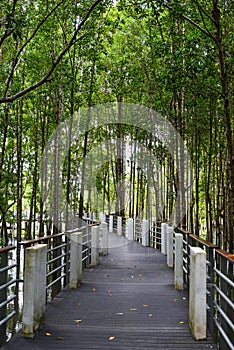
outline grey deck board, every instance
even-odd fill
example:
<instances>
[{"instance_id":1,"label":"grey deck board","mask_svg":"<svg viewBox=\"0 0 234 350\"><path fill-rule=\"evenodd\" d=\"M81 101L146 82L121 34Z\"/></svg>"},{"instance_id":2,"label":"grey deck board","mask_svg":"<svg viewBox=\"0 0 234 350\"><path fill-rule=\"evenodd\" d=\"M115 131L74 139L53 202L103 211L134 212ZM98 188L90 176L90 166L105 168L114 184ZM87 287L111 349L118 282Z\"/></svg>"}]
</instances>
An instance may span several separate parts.
<instances>
[{"instance_id":1,"label":"grey deck board","mask_svg":"<svg viewBox=\"0 0 234 350\"><path fill-rule=\"evenodd\" d=\"M73 290L66 288L47 306L45 323L36 336L32 339L23 338L18 334L4 346L1 350L55 349L72 350L70 349L89 350L96 349L101 350L110 349L125 350L182 349L218 349L209 335L205 341L195 341L190 332L188 322L188 291L175 291L173 284L173 271L166 266L166 257L154 249L143 247L136 241L119 247L110 249L108 257L102 257L99 266L83 270L83 281L79 289ZM77 324L76 320L83 320ZM46 333L52 334L47 337ZM113 341L108 339L114 337Z\"/></svg>"}]
</instances>

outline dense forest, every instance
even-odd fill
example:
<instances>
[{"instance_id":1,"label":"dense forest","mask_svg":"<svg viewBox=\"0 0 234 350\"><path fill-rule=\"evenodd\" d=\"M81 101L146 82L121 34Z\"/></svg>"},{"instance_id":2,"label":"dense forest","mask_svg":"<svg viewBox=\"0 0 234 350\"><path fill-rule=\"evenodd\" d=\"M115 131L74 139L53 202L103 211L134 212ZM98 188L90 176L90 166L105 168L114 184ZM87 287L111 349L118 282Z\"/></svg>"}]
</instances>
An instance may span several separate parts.
<instances>
[{"instance_id":1,"label":"dense forest","mask_svg":"<svg viewBox=\"0 0 234 350\"><path fill-rule=\"evenodd\" d=\"M220 247L233 252L234 246L234 150L233 142L234 115L234 4L233 0L87 0L83 1L53 0L2 0L0 4L0 80L0 192L1 246L7 245L13 227L18 241L45 234L45 223L49 233L55 233L62 228L70 226L68 204L80 219L86 211L117 213L129 217L143 217L160 221L168 221L174 209L178 193L178 158L172 156L163 143L148 132L135 125L123 125L121 104L137 104L157 112L173 126L189 152L192 165L193 184L181 225L191 232L201 235ZM74 122L82 124L82 115L92 113L94 106L115 103L119 122L109 123L86 118L86 122L90 124L75 140L71 130ZM52 136L54 151L53 166L41 168L41 160L49 149ZM59 146L65 137L54 133L66 120L68 125L66 137L66 155L61 155ZM141 164L143 151L140 145L157 161L157 170ZM53 196L49 204L53 207L53 218L44 201L49 187ZM180 203L176 210L183 211L183 202L187 194L182 185ZM59 204L62 191L66 204L62 210ZM151 172L151 185L148 180L147 172ZM62 158L62 176L59 170ZM184 186L187 180L183 174Z\"/></svg>"}]
</instances>

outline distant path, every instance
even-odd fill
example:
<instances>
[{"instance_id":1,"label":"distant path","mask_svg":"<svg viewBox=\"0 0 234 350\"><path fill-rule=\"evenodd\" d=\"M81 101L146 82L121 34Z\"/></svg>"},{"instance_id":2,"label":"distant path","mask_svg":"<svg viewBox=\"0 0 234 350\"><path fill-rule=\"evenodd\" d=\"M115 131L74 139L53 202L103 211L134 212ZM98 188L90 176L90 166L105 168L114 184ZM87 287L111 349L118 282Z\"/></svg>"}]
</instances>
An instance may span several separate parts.
<instances>
[{"instance_id":1,"label":"distant path","mask_svg":"<svg viewBox=\"0 0 234 350\"><path fill-rule=\"evenodd\" d=\"M18 333L2 350L54 349L71 350L75 349L82 350L100 350L111 349L122 350L184 349L218 349L210 337L205 341L194 341L191 335L188 324L188 298L187 291L175 291L173 284L173 271L166 266L166 257L154 249L142 247L137 241L117 248L110 249L108 256L102 258L98 267L83 270L83 282L80 288L76 290L65 289L48 305L45 325L33 339L21 338ZM120 238L123 244L125 239L116 237L116 244Z\"/></svg>"}]
</instances>

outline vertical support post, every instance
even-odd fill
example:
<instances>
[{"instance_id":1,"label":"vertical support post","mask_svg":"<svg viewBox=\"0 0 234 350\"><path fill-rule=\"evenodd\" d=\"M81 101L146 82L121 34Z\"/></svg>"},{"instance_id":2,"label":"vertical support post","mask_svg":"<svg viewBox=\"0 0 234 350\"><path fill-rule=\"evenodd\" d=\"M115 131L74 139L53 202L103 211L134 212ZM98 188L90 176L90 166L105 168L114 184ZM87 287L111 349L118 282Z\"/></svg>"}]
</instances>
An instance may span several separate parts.
<instances>
[{"instance_id":1,"label":"vertical support post","mask_svg":"<svg viewBox=\"0 0 234 350\"><path fill-rule=\"evenodd\" d=\"M109 232L112 233L113 231L113 215L110 215L109 218Z\"/></svg>"},{"instance_id":2,"label":"vertical support post","mask_svg":"<svg viewBox=\"0 0 234 350\"><path fill-rule=\"evenodd\" d=\"M161 226L161 253L165 255L167 255L167 226L169 226L165 223L162 223Z\"/></svg>"},{"instance_id":3,"label":"vertical support post","mask_svg":"<svg viewBox=\"0 0 234 350\"><path fill-rule=\"evenodd\" d=\"M117 234L118 236L122 236L122 218L123 217L119 216L117 218Z\"/></svg>"},{"instance_id":4,"label":"vertical support post","mask_svg":"<svg viewBox=\"0 0 234 350\"><path fill-rule=\"evenodd\" d=\"M131 218L129 218L128 221L128 240L133 241L134 239L134 220Z\"/></svg>"},{"instance_id":5,"label":"vertical support post","mask_svg":"<svg viewBox=\"0 0 234 350\"><path fill-rule=\"evenodd\" d=\"M183 235L178 233L175 233L175 260L174 279L174 285L176 290L183 290L184 286L183 279Z\"/></svg>"},{"instance_id":6,"label":"vertical support post","mask_svg":"<svg viewBox=\"0 0 234 350\"><path fill-rule=\"evenodd\" d=\"M143 219L142 222L142 245L145 246L149 246L149 221L145 219Z\"/></svg>"},{"instance_id":7,"label":"vertical support post","mask_svg":"<svg viewBox=\"0 0 234 350\"><path fill-rule=\"evenodd\" d=\"M173 257L173 250L174 236L174 232L173 227L169 226L167 226L167 265L168 267L173 268L174 264Z\"/></svg>"},{"instance_id":8,"label":"vertical support post","mask_svg":"<svg viewBox=\"0 0 234 350\"><path fill-rule=\"evenodd\" d=\"M69 287L74 289L78 288L80 284L82 281L82 250L83 236L82 232L76 232L78 233L73 233L72 232L71 237L70 262L70 276Z\"/></svg>"},{"instance_id":9,"label":"vertical support post","mask_svg":"<svg viewBox=\"0 0 234 350\"><path fill-rule=\"evenodd\" d=\"M92 215L93 221L97 220L96 219L96 212L93 212Z\"/></svg>"},{"instance_id":10,"label":"vertical support post","mask_svg":"<svg viewBox=\"0 0 234 350\"><path fill-rule=\"evenodd\" d=\"M46 293L46 271L47 249L47 244L39 244L35 246L30 247L25 250L25 259L24 282L23 306L22 329L22 336L32 338L36 333L39 327L43 324L45 315Z\"/></svg>"},{"instance_id":11,"label":"vertical support post","mask_svg":"<svg viewBox=\"0 0 234 350\"><path fill-rule=\"evenodd\" d=\"M189 321L190 327L193 337L197 340L201 340L206 339L207 320L206 307L206 252L198 247L190 247L190 273L189 296L190 297L189 304Z\"/></svg>"},{"instance_id":12,"label":"vertical support post","mask_svg":"<svg viewBox=\"0 0 234 350\"><path fill-rule=\"evenodd\" d=\"M95 266L98 265L99 261L99 227L97 226L92 226L91 229L91 266Z\"/></svg>"},{"instance_id":13,"label":"vertical support post","mask_svg":"<svg viewBox=\"0 0 234 350\"><path fill-rule=\"evenodd\" d=\"M102 251L103 255L108 255L108 224L104 222L101 223L102 239Z\"/></svg>"}]
</instances>

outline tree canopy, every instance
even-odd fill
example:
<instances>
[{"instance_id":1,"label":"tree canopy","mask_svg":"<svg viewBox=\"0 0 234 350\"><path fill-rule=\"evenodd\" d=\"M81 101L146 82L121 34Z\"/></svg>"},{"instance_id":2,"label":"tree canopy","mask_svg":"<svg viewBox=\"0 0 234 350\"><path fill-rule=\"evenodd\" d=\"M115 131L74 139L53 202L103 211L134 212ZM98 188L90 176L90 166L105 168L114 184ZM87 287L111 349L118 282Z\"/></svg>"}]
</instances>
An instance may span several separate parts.
<instances>
[{"instance_id":1,"label":"tree canopy","mask_svg":"<svg viewBox=\"0 0 234 350\"><path fill-rule=\"evenodd\" d=\"M58 204L59 188L56 182L51 184L49 174L41 172L40 162L50 138L58 126L68 119L72 124L85 110L89 111L93 106L116 102L142 105L159 113L174 126L189 151L193 166L192 170L193 184L191 199L181 224L194 233L205 236L208 240L229 251L234 251L234 117L233 73L234 69L234 2L230 0L124 0L47 1L5 0L0 3L1 12L0 23L0 114L0 208L2 244L8 244L9 227L16 223L18 240L44 234L47 224L47 233L59 231L61 222L68 223L68 207L61 214ZM179 164L177 157L173 158L161 143L144 130L128 125L121 125L121 110L118 110L119 123L113 125L106 123L98 127L91 125L86 133L74 141L68 127L67 139L68 149L62 172L62 189L70 205L80 218L85 210L115 212L128 217L146 217L152 220L168 221L173 210L180 186L178 179ZM47 186L54 186L54 197L52 202L54 217L49 218L44 202ZM140 145L144 145L152 158L157 159L157 169L141 165L142 153ZM53 175L59 181L59 174L56 169L60 155L59 146L61 141L58 136L55 142L56 154ZM186 193L183 189L179 211L183 209ZM147 182L149 173L153 175L151 184ZM91 163L85 175L86 160ZM91 151L98 148L99 158ZM126 190L119 192L119 184ZM187 180L184 173L184 187Z\"/></svg>"}]
</instances>

